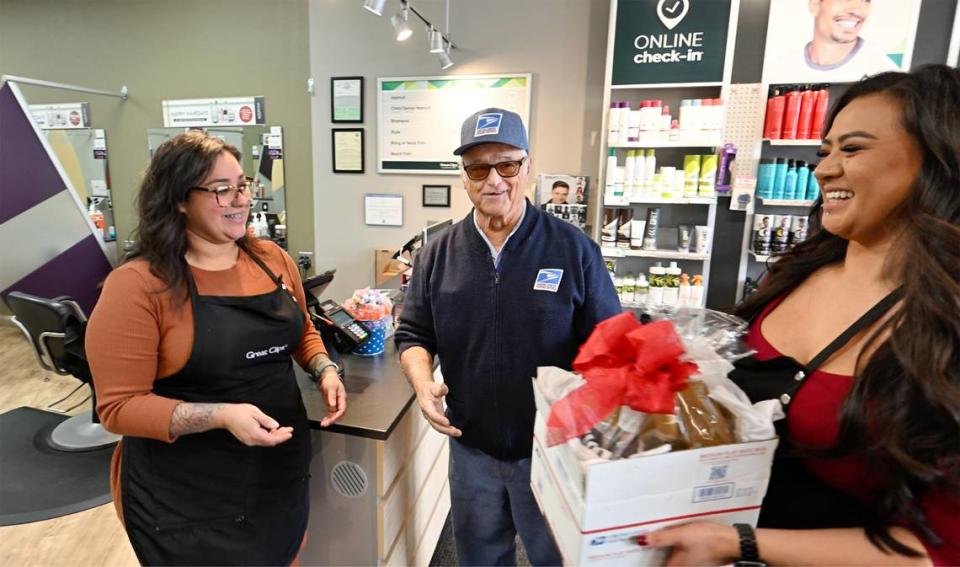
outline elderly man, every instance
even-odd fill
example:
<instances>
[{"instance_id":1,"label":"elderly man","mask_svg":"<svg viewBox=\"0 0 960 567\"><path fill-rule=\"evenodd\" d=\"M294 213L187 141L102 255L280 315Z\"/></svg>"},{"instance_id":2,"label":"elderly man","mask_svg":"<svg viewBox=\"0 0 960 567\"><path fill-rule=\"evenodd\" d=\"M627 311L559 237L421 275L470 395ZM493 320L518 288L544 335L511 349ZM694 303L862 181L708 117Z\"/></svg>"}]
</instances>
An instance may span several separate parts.
<instances>
[{"instance_id":1,"label":"elderly man","mask_svg":"<svg viewBox=\"0 0 960 567\"><path fill-rule=\"evenodd\" d=\"M515 537L518 532L533 565L559 564L560 558L530 490L530 461L535 410L531 381L538 366L570 367L578 349L597 323L622 310L597 245L576 228L544 213L525 199L531 168L526 130L517 113L489 107L470 116L462 125L460 146L453 152L462 158L461 178L474 208L467 216L425 247L417 259L396 337L402 365L414 389L421 411L434 429L451 437L449 471L455 541L461 565L502 565L515 563ZM433 382L432 356L438 355L445 384Z\"/></svg>"}]
</instances>

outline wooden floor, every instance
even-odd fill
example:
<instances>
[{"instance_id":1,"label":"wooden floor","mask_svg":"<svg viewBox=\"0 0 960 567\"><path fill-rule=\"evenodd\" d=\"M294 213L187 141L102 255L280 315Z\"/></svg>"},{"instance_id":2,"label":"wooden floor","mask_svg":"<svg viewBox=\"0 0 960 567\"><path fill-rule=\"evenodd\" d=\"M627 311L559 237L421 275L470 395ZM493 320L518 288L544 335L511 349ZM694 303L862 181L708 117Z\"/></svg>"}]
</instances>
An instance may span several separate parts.
<instances>
[{"instance_id":1,"label":"wooden floor","mask_svg":"<svg viewBox=\"0 0 960 567\"><path fill-rule=\"evenodd\" d=\"M50 520L0 528L0 566L19 567L73 566L86 567L134 566L138 563L116 514L112 502L93 509ZM77 379L44 372L39 366L29 344L15 328L9 327L5 317L0 317L0 413L23 406L45 409L49 403L68 393L79 384ZM77 413L90 408L89 402L69 413ZM77 402L86 394L82 391L74 395Z\"/></svg>"}]
</instances>

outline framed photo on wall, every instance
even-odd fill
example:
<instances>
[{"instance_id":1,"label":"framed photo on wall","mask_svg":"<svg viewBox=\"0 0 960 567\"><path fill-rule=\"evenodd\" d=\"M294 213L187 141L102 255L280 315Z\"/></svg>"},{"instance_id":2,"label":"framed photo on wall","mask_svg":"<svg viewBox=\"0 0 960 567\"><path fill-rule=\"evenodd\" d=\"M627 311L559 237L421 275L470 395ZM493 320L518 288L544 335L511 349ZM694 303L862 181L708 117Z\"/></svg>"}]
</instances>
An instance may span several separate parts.
<instances>
[{"instance_id":1,"label":"framed photo on wall","mask_svg":"<svg viewBox=\"0 0 960 567\"><path fill-rule=\"evenodd\" d=\"M910 67L922 0L898 0L894 2L859 2L848 8L841 2L803 2L795 0L771 0L762 75L763 83L837 83L858 81L864 76L886 71L907 71Z\"/></svg>"},{"instance_id":2,"label":"framed photo on wall","mask_svg":"<svg viewBox=\"0 0 960 567\"><path fill-rule=\"evenodd\" d=\"M363 123L363 88L364 80L362 76L353 77L331 77L331 122L336 123Z\"/></svg>"},{"instance_id":3,"label":"framed photo on wall","mask_svg":"<svg viewBox=\"0 0 960 567\"><path fill-rule=\"evenodd\" d=\"M332 129L333 173L364 173L365 154L364 149L364 130L360 128Z\"/></svg>"},{"instance_id":4,"label":"framed photo on wall","mask_svg":"<svg viewBox=\"0 0 960 567\"><path fill-rule=\"evenodd\" d=\"M427 207L450 207L450 195L451 185L422 185L423 192L422 197L422 206Z\"/></svg>"}]
</instances>

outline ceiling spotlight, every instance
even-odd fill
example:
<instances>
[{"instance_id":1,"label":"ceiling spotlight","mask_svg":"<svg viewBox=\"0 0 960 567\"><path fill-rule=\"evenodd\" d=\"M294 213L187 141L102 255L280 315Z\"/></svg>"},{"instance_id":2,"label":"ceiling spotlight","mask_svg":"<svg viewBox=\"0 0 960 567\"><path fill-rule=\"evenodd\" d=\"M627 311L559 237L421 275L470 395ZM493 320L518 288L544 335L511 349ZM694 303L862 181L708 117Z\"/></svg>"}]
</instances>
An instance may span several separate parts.
<instances>
[{"instance_id":1,"label":"ceiling spotlight","mask_svg":"<svg viewBox=\"0 0 960 567\"><path fill-rule=\"evenodd\" d=\"M408 13L406 4L405 3L401 12L391 17L391 23L395 29L397 41L403 41L409 38L413 32L408 23Z\"/></svg>"},{"instance_id":2,"label":"ceiling spotlight","mask_svg":"<svg viewBox=\"0 0 960 567\"><path fill-rule=\"evenodd\" d=\"M446 70L454 65L454 61L450 58L449 53L449 44L444 50L439 53L439 57L441 65L441 70Z\"/></svg>"},{"instance_id":3,"label":"ceiling spotlight","mask_svg":"<svg viewBox=\"0 0 960 567\"><path fill-rule=\"evenodd\" d=\"M363 6L365 9L378 16L382 16L386 1L387 0L364 0Z\"/></svg>"},{"instance_id":4,"label":"ceiling spotlight","mask_svg":"<svg viewBox=\"0 0 960 567\"><path fill-rule=\"evenodd\" d=\"M432 26L430 26L428 34L429 48L429 53L442 53L444 50L444 39L441 32Z\"/></svg>"}]
</instances>

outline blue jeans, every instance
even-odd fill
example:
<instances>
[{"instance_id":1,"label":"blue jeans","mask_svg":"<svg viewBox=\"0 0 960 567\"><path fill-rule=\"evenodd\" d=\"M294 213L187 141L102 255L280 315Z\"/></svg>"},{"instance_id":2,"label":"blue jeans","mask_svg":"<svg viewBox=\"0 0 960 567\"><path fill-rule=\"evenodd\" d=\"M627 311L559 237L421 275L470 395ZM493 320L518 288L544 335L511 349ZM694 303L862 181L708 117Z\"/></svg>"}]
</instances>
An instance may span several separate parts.
<instances>
[{"instance_id":1,"label":"blue jeans","mask_svg":"<svg viewBox=\"0 0 960 567\"><path fill-rule=\"evenodd\" d=\"M502 461L451 438L449 476L454 537L460 566L482 565L489 566L516 565L516 551L515 536L519 533L532 565L561 565L562 559L537 505L530 486L530 458L513 461Z\"/></svg>"}]
</instances>

